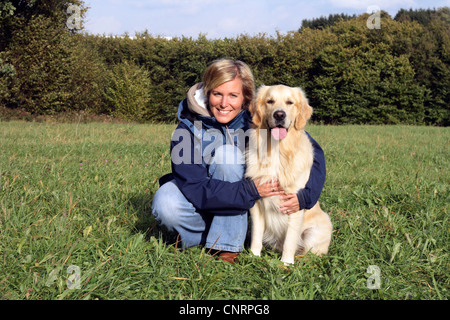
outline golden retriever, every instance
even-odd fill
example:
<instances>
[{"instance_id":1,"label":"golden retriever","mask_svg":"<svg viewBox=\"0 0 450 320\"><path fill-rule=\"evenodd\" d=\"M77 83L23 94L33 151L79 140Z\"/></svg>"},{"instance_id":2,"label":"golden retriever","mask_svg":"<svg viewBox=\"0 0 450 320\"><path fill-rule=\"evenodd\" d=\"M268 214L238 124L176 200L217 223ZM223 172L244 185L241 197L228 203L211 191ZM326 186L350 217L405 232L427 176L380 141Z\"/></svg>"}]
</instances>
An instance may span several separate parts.
<instances>
[{"instance_id":1,"label":"golden retriever","mask_svg":"<svg viewBox=\"0 0 450 320\"><path fill-rule=\"evenodd\" d=\"M312 145L304 130L306 124L312 114L313 109L309 105L304 93L300 88L293 88L282 85L263 86L259 89L255 100L250 107L253 121L254 129L250 135L250 146L247 152L247 163L246 176L252 179L261 179L261 183L277 180L286 194L296 193L305 186L309 178L314 156ZM326 254L331 240L332 225L328 214L322 211L318 202L311 210L301 210L292 214L279 213L280 196L272 196L259 199L250 211L252 223L251 251L259 257L264 243L272 246L282 253L281 261L287 264L294 264L295 254L304 254L310 251L318 255Z\"/></svg>"}]
</instances>

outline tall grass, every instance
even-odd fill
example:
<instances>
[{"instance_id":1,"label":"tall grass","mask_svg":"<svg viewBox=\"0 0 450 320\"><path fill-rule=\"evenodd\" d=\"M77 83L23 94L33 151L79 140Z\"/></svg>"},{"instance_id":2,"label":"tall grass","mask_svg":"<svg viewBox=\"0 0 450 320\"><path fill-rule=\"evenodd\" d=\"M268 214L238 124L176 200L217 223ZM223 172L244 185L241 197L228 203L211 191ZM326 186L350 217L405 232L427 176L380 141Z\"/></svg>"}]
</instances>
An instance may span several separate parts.
<instances>
[{"instance_id":1,"label":"tall grass","mask_svg":"<svg viewBox=\"0 0 450 320\"><path fill-rule=\"evenodd\" d=\"M281 267L277 253L266 250L260 259L246 252L240 255L240 264L232 265L216 260L203 248L193 248L181 251L176 243L167 243L164 231L159 229L151 216L151 200L158 186L157 178L170 170L169 142L174 125L116 124L62 124L56 125L19 122L0 122L0 299L445 299L449 299L448 257L449 229L447 210L449 199L449 144L450 132L448 128L400 126L311 126L307 129L325 150L328 173L321 199L323 208L330 213L335 228L329 255L319 258L313 255L298 258L294 267ZM377 266L380 274L374 274L368 266Z\"/></svg>"}]
</instances>

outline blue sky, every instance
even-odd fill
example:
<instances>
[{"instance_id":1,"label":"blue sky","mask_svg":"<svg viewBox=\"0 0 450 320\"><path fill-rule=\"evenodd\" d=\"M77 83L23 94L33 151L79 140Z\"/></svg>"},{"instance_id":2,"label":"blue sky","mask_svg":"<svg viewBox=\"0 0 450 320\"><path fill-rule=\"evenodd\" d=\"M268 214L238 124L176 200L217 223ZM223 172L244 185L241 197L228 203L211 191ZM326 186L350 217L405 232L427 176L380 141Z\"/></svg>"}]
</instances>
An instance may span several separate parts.
<instances>
[{"instance_id":1,"label":"blue sky","mask_svg":"<svg viewBox=\"0 0 450 320\"><path fill-rule=\"evenodd\" d=\"M183 35L196 38L200 33L205 34L209 38L233 37L245 33L252 35L260 33L266 33L272 36L277 31L284 32L296 30L300 27L302 19L310 19L335 13L360 14L366 12L368 7L377 6L394 16L400 8L428 8L450 6L450 0L311 0L307 1L301 0L85 0L86 5L90 7L85 20L85 31L93 34L122 35L127 31L131 37L137 32L148 30L150 34L168 37L179 37Z\"/></svg>"}]
</instances>

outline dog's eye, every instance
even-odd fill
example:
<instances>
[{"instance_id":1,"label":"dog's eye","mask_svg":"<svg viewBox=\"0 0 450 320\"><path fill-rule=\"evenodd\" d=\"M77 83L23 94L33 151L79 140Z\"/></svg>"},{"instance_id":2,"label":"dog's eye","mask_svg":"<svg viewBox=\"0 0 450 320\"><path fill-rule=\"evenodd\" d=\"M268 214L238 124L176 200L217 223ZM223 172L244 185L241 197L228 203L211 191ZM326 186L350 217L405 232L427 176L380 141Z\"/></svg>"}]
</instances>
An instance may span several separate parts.
<instances>
[{"instance_id":1,"label":"dog's eye","mask_svg":"<svg viewBox=\"0 0 450 320\"><path fill-rule=\"evenodd\" d=\"M287 101L286 102L287 105L292 105L293 103L293 102L289 100Z\"/></svg>"},{"instance_id":2,"label":"dog's eye","mask_svg":"<svg viewBox=\"0 0 450 320\"><path fill-rule=\"evenodd\" d=\"M269 99L268 101L267 99L267 104L274 104L274 100L273 99Z\"/></svg>"}]
</instances>

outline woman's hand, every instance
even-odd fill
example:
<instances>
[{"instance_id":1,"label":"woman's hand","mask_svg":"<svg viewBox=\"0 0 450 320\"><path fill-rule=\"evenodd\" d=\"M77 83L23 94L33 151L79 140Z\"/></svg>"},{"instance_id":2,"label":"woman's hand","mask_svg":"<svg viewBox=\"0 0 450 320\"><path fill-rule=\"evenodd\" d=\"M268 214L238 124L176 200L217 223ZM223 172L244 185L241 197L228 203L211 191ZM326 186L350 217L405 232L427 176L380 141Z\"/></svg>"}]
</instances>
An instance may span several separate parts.
<instances>
[{"instance_id":1,"label":"woman's hand","mask_svg":"<svg viewBox=\"0 0 450 320\"><path fill-rule=\"evenodd\" d=\"M261 197L266 197L278 195L283 195L284 191L281 187L278 180L274 180L261 184L261 179L257 179L255 180L254 181L255 185Z\"/></svg>"},{"instance_id":2,"label":"woman's hand","mask_svg":"<svg viewBox=\"0 0 450 320\"><path fill-rule=\"evenodd\" d=\"M280 198L282 202L279 209L281 213L286 214L291 214L300 210L300 205L296 194L285 194L280 197Z\"/></svg>"},{"instance_id":3,"label":"woman's hand","mask_svg":"<svg viewBox=\"0 0 450 320\"><path fill-rule=\"evenodd\" d=\"M284 190L281 187L278 180L271 181L261 184L261 179L257 179L253 181L261 197L266 197L280 195L281 204L279 208L280 212L284 214L291 214L295 212L300 211L300 205L296 194L285 194Z\"/></svg>"}]
</instances>

